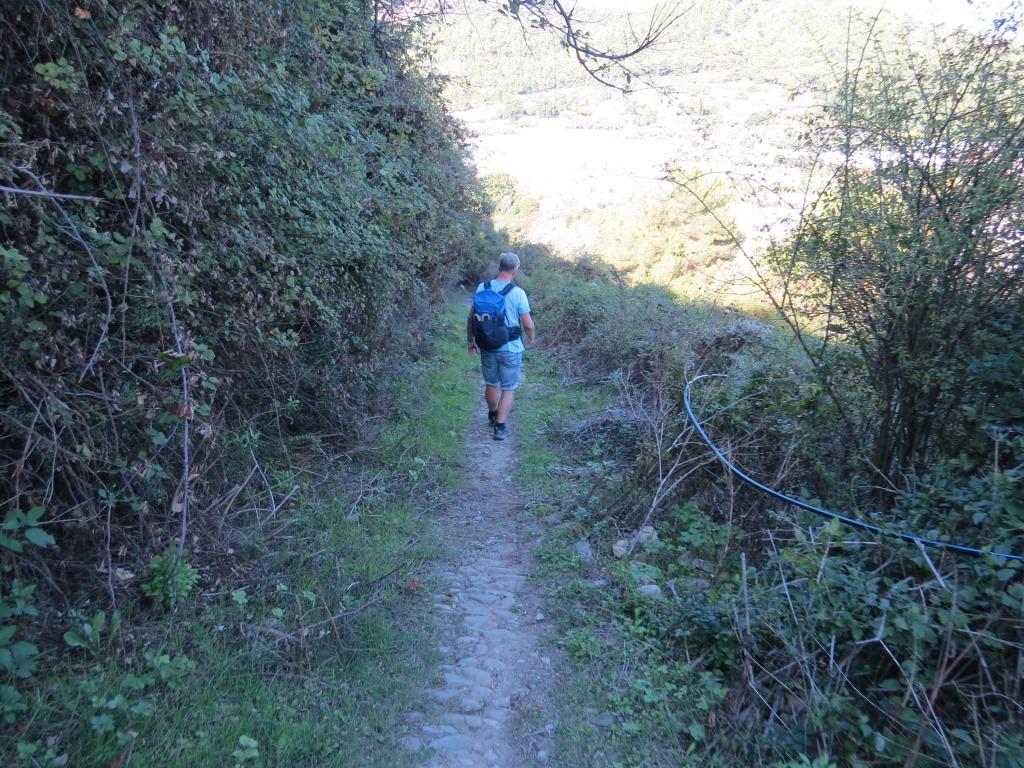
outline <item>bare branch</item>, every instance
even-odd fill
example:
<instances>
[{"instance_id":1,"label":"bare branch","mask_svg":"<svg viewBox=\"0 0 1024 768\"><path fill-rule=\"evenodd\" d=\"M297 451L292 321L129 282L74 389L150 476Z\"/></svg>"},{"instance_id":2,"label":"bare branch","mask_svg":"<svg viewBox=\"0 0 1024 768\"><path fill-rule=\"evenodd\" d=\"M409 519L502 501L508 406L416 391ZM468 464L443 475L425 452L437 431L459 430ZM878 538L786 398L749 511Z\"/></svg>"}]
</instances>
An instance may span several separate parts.
<instances>
[{"instance_id":1,"label":"bare branch","mask_svg":"<svg viewBox=\"0 0 1024 768\"><path fill-rule=\"evenodd\" d=\"M58 193L42 190L30 190L0 185L0 192L56 199L66 199L83 200L93 202L100 202L100 199L92 196L78 195L66 193Z\"/></svg>"},{"instance_id":2,"label":"bare branch","mask_svg":"<svg viewBox=\"0 0 1024 768\"><path fill-rule=\"evenodd\" d=\"M640 74L627 65L638 56L655 47L678 21L694 7L695 3L676 0L654 6L644 26L634 30L631 16L626 16L631 36L622 50L593 45L587 27L595 27L601 23L600 19L586 20L579 18L575 1L570 6L559 0L552 0L551 4L537 0L507 0L480 0L486 5L496 8L499 13L512 17L526 29L545 31L557 37L565 48L571 51L578 62L590 77L611 88L622 91L630 90L633 79L640 80ZM608 75L612 72L625 76L626 85L615 82Z\"/></svg>"}]
</instances>

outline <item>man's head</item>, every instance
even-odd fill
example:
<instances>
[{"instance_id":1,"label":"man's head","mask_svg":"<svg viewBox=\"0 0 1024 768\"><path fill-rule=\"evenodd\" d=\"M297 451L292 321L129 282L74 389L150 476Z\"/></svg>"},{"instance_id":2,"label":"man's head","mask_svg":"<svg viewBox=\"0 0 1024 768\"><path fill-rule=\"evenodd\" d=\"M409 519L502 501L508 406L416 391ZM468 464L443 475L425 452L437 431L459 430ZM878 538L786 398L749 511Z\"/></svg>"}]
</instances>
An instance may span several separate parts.
<instances>
[{"instance_id":1,"label":"man's head","mask_svg":"<svg viewBox=\"0 0 1024 768\"><path fill-rule=\"evenodd\" d=\"M517 271L520 266L520 258L514 253L508 252L504 252L500 254L498 269L499 272L508 273L513 273Z\"/></svg>"}]
</instances>

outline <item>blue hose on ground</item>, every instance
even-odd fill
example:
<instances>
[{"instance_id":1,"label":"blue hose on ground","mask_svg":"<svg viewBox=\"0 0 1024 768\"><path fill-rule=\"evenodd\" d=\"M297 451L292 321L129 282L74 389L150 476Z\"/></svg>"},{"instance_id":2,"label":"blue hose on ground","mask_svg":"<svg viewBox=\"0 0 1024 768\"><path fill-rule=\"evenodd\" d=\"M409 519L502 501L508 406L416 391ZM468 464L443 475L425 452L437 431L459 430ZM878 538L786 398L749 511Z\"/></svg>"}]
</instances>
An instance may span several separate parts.
<instances>
[{"instance_id":1,"label":"blue hose on ground","mask_svg":"<svg viewBox=\"0 0 1024 768\"><path fill-rule=\"evenodd\" d=\"M693 384L705 378L724 377L724 374L705 374L695 378L687 384L684 393L684 404L687 414L698 434L730 472L751 486L779 500L827 518L835 519L854 527L874 532L881 535L895 537L921 545L941 548L966 553L1024 561L1024 556L1005 553L991 552L943 541L939 541L890 530L838 514L785 495L758 482L735 467L714 444L701 426L693 412L690 401L690 389Z\"/></svg>"}]
</instances>

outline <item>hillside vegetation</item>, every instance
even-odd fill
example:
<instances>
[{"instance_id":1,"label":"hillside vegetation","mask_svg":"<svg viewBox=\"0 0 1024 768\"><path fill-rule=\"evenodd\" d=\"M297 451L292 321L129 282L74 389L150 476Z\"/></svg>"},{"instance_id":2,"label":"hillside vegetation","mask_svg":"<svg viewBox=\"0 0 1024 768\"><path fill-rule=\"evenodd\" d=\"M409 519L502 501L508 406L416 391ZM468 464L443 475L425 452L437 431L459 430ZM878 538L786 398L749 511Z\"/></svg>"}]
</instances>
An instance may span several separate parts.
<instances>
[{"instance_id":1,"label":"hillside vegetation","mask_svg":"<svg viewBox=\"0 0 1024 768\"><path fill-rule=\"evenodd\" d=\"M642 90L654 83L662 87L664 78L682 78L701 73L716 73L729 79L779 83L789 89L827 87L844 65L849 40L862 38L869 28L878 39L893 39L900 26L888 13L879 19L866 18L836 4L811 0L705 0L679 6L686 11L656 44L622 64L624 70L616 75L617 86ZM558 36L543 30L523 30L515 21L482 5L455 8L437 24L437 67L451 79L444 93L455 109L464 109L521 95L542 93L573 86L594 84ZM613 4L600 4L597 9L582 5L573 12L578 26L596 48L621 48L649 24L656 5L628 13ZM625 69L631 73L627 83Z\"/></svg>"},{"instance_id":2,"label":"hillside vegetation","mask_svg":"<svg viewBox=\"0 0 1024 768\"><path fill-rule=\"evenodd\" d=\"M0 295L0 512L6 521L0 539L0 715L4 724L2 762L72 756L71 765L97 765L138 752L146 765L171 765L163 736L134 741L158 709L164 721L177 704L154 705L157 694L192 689L197 638L225 619L158 621L166 611L245 603L248 595L301 597L300 621L319 623L374 596L281 577L280 564L305 555L284 542L305 540L310 552L345 552L350 544L315 543L318 534L341 535L319 520L353 504L344 487L354 453L390 444L380 436L386 419L404 408L399 384L430 347L425 331L445 286L471 262L484 229L458 126L448 117L434 80L411 58L409 31L358 0L290 0L285 2L46 0L6 4L0 24L0 152L2 285ZM194 767L197 756L253 755L228 715L228 729L185 733L174 758ZM367 569L345 583L374 584L391 551L384 535L371 564L358 553L329 558L332 581L343 582L341 566ZM232 711L230 687L252 679L239 671L219 692L221 715ZM341 647L371 647L377 642L342 635L331 618ZM253 649L256 638L228 620L232 637ZM322 750L334 743L327 737L302 749ZM320 566L306 562L302 570L312 580ZM219 677L208 658L201 673ZM192 633L173 641L175 625Z\"/></svg>"},{"instance_id":3,"label":"hillside vegetation","mask_svg":"<svg viewBox=\"0 0 1024 768\"><path fill-rule=\"evenodd\" d=\"M563 392L541 401L533 422L548 443L548 460L532 466L528 483L562 520L541 553L562 627L556 642L577 660L565 707L585 714L561 735L564 765L721 766L1018 766L1024 759L1024 726L1020 708L1024 535L1021 351L1024 299L1018 253L1024 228L1022 50L1005 39L957 34L933 37L913 29L906 37L856 40L854 62L822 91L823 108L806 112L800 152L815 183L793 232L744 249L751 260L739 289L762 297L757 312L722 311L707 286L722 238L729 239L728 201L699 174L669 170L678 197L669 213L695 206L687 215L621 217L616 243L607 229L597 246L567 259L532 252L537 314L557 348ZM721 454L712 454L684 408L686 398Z\"/></svg>"}]
</instances>

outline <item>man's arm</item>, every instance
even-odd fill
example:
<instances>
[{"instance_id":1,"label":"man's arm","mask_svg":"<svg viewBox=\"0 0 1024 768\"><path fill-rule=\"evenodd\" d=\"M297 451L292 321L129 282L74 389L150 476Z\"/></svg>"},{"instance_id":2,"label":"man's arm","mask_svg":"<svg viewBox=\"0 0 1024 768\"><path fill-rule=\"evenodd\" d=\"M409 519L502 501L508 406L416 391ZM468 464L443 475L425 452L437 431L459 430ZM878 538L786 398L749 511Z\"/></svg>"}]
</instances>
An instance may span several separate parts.
<instances>
[{"instance_id":1,"label":"man's arm","mask_svg":"<svg viewBox=\"0 0 1024 768\"><path fill-rule=\"evenodd\" d=\"M472 326L473 314L472 308L471 307L467 319L467 327L466 325L467 337L468 351L471 356L476 356L478 349L475 340Z\"/></svg>"},{"instance_id":2,"label":"man's arm","mask_svg":"<svg viewBox=\"0 0 1024 768\"><path fill-rule=\"evenodd\" d=\"M530 314L526 313L519 316L519 319L522 330L522 334L526 348L530 348L533 346L535 334L535 325Z\"/></svg>"}]
</instances>

